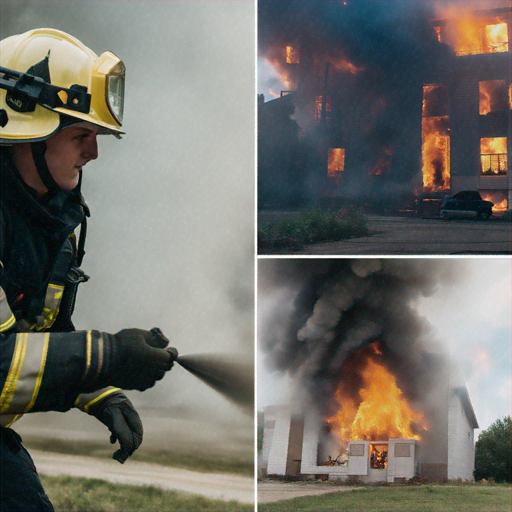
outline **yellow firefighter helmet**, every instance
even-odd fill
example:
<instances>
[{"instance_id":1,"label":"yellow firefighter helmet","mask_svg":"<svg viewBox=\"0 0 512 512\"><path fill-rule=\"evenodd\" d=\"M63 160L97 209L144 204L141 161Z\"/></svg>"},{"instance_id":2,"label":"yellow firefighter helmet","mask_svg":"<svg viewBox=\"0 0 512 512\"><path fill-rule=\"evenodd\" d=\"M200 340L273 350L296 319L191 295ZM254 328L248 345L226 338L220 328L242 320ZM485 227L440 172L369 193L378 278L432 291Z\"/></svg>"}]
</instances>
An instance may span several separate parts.
<instances>
[{"instance_id":1,"label":"yellow firefighter helmet","mask_svg":"<svg viewBox=\"0 0 512 512\"><path fill-rule=\"evenodd\" d=\"M123 116L124 98L125 67L122 61L110 51L99 56L75 38L59 30L43 28L6 38L0 42L0 142L7 145L45 140L59 129L62 114L69 121L69 117L82 121L89 121L100 128L99 133L108 133L120 137Z\"/></svg>"}]
</instances>

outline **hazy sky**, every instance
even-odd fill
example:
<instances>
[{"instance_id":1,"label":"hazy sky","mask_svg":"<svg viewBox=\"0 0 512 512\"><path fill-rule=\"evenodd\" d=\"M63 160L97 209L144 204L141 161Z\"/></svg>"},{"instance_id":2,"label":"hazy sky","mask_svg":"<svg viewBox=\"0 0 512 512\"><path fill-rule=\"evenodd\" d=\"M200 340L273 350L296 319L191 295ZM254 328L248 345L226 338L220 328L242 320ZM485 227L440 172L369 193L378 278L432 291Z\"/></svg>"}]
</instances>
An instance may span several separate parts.
<instances>
[{"instance_id":1,"label":"hazy sky","mask_svg":"<svg viewBox=\"0 0 512 512\"><path fill-rule=\"evenodd\" d=\"M512 262L509 257L469 258L450 259L458 270L455 282L446 283L440 282L435 293L428 297L422 297L416 304L416 310L427 319L432 327L432 340L438 343L451 354L466 384L481 430L487 428L494 420L511 414L512 370L511 348L512 344L512 296ZM270 371L264 353L258 352L258 410L263 409L266 405L288 401L293 389L287 378ZM265 323L264 308L260 307L258 325ZM268 296L262 293L260 306Z\"/></svg>"},{"instance_id":2,"label":"hazy sky","mask_svg":"<svg viewBox=\"0 0 512 512\"><path fill-rule=\"evenodd\" d=\"M100 138L100 158L84 167L84 194L92 212L83 269L92 279L80 288L74 320L78 329L93 328L113 333L125 327L151 328L158 325L182 354L209 352L238 352L253 360L254 122L254 94L255 10L253 2L214 1L47 1L1 0L1 37L44 26L68 31L99 54L110 49L126 63L127 77L123 141L107 136ZM185 405L201 412L210 411L210 425L220 413L239 416L237 409L182 369L177 367L164 381L148 392L129 394L140 407L177 408ZM252 432L251 420L243 418L243 427Z\"/></svg>"}]
</instances>

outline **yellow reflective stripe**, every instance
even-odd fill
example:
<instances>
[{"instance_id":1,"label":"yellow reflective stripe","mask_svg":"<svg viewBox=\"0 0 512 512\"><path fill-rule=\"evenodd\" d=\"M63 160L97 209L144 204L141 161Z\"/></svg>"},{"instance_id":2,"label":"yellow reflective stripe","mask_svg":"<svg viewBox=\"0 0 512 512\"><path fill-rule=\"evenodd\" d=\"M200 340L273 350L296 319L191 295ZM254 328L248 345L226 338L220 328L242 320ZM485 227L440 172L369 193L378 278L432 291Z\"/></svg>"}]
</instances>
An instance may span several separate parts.
<instances>
[{"instance_id":1,"label":"yellow reflective stripe","mask_svg":"<svg viewBox=\"0 0 512 512\"><path fill-rule=\"evenodd\" d=\"M6 392L5 400L2 406L1 412L14 413L14 414L26 412L32 409L37 398L40 389L45 367L49 345L50 333L24 333L25 343L25 347L22 360L15 354L13 358L13 376L16 380ZM18 370L14 371L15 359Z\"/></svg>"},{"instance_id":2,"label":"yellow reflective stripe","mask_svg":"<svg viewBox=\"0 0 512 512\"><path fill-rule=\"evenodd\" d=\"M16 322L16 318L15 318L14 314L11 314L11 317L5 322L1 324L0 325L0 332L3 332L8 330L12 327L13 327Z\"/></svg>"},{"instance_id":3,"label":"yellow reflective stripe","mask_svg":"<svg viewBox=\"0 0 512 512\"><path fill-rule=\"evenodd\" d=\"M83 410L88 413L90 407L107 396L113 393L120 391L120 389L118 388L109 388L109 389L101 394L97 397L93 399L89 402L83 407Z\"/></svg>"},{"instance_id":4,"label":"yellow reflective stripe","mask_svg":"<svg viewBox=\"0 0 512 512\"><path fill-rule=\"evenodd\" d=\"M84 375L85 376L89 370L91 364L92 350L92 334L90 330L86 332L86 364L85 368Z\"/></svg>"},{"instance_id":5,"label":"yellow reflective stripe","mask_svg":"<svg viewBox=\"0 0 512 512\"><path fill-rule=\"evenodd\" d=\"M30 402L25 409L24 412L30 411L34 405L37 398L42 381L46 362L48 351L49 346L50 334L46 333L44 336L43 346L39 371L36 377L35 388Z\"/></svg>"},{"instance_id":6,"label":"yellow reflective stripe","mask_svg":"<svg viewBox=\"0 0 512 512\"><path fill-rule=\"evenodd\" d=\"M14 354L4 387L0 396L0 412L4 413L8 410L14 395L23 363L25 358L28 334L26 333L21 333L16 336L16 342Z\"/></svg>"},{"instance_id":7,"label":"yellow reflective stripe","mask_svg":"<svg viewBox=\"0 0 512 512\"><path fill-rule=\"evenodd\" d=\"M49 283L46 293L44 307L42 313L37 317L37 321L34 330L41 331L48 329L55 321L59 313L60 303L63 295L64 287L65 286L52 283Z\"/></svg>"},{"instance_id":8,"label":"yellow reflective stripe","mask_svg":"<svg viewBox=\"0 0 512 512\"><path fill-rule=\"evenodd\" d=\"M19 414L15 414L10 421L4 425L2 425L6 428L9 428L14 423L23 415Z\"/></svg>"},{"instance_id":9,"label":"yellow reflective stripe","mask_svg":"<svg viewBox=\"0 0 512 512\"><path fill-rule=\"evenodd\" d=\"M0 286L0 332L3 332L11 328L16 323L16 319L11 309L4 291Z\"/></svg>"}]
</instances>

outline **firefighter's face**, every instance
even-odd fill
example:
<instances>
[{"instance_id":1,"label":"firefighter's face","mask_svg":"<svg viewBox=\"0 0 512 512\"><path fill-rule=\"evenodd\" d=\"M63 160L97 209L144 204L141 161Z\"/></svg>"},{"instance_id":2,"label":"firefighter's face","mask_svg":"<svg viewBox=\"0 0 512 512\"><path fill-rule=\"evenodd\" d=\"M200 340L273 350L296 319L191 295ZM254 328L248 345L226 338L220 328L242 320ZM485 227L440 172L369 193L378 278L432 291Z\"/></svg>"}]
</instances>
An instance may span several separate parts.
<instances>
[{"instance_id":1,"label":"firefighter's face","mask_svg":"<svg viewBox=\"0 0 512 512\"><path fill-rule=\"evenodd\" d=\"M47 149L45 155L46 161L51 174L54 180L61 189L66 190L72 190L77 186L81 169L89 162L98 157L98 150L97 139L98 129L90 123L79 123L68 128L61 130L46 141Z\"/></svg>"}]
</instances>

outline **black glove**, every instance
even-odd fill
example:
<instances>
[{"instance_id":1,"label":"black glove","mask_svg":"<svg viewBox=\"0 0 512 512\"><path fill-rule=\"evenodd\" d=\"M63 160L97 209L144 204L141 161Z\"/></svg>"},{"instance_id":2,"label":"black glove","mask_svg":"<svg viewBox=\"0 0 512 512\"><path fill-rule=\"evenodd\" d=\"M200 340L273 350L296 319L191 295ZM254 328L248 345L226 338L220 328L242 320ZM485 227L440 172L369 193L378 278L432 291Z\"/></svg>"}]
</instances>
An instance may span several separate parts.
<instances>
[{"instance_id":1,"label":"black glove","mask_svg":"<svg viewBox=\"0 0 512 512\"><path fill-rule=\"evenodd\" d=\"M118 387L124 389L134 389L142 391L153 386L155 382L162 379L167 371L171 369L178 356L177 349L167 346L169 341L159 329L155 328L150 331L138 329L125 329L115 334L97 333L102 339L102 363L91 379L88 372L82 383L82 391L93 390L108 386Z\"/></svg>"},{"instance_id":2,"label":"black glove","mask_svg":"<svg viewBox=\"0 0 512 512\"><path fill-rule=\"evenodd\" d=\"M110 441L113 445L118 439L121 447L112 455L114 459L123 464L134 452L141 445L143 438L143 426L140 417L129 399L121 391L117 391L110 394L103 399L89 407L88 412L108 427L111 432Z\"/></svg>"}]
</instances>

